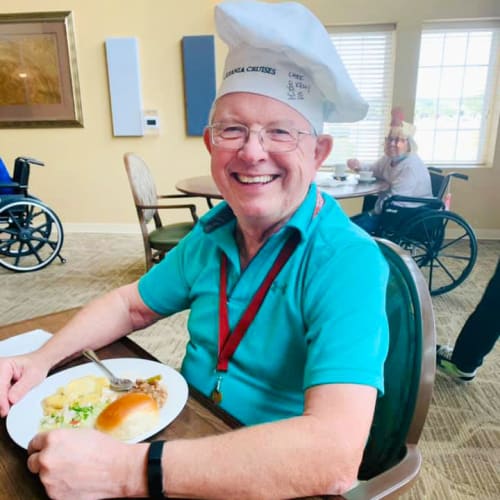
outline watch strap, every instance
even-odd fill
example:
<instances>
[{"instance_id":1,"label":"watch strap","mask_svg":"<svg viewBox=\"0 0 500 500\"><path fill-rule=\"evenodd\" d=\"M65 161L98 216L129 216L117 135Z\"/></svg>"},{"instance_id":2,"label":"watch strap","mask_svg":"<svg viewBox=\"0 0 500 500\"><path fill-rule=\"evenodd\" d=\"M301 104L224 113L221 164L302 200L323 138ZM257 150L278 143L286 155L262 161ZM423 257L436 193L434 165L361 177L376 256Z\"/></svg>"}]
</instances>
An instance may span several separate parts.
<instances>
[{"instance_id":1,"label":"watch strap","mask_svg":"<svg viewBox=\"0 0 500 500\"><path fill-rule=\"evenodd\" d=\"M147 470L148 492L150 498L155 499L164 499L165 497L163 493L163 481L162 458L162 453L165 440L155 441L151 442L148 452L147 463Z\"/></svg>"}]
</instances>

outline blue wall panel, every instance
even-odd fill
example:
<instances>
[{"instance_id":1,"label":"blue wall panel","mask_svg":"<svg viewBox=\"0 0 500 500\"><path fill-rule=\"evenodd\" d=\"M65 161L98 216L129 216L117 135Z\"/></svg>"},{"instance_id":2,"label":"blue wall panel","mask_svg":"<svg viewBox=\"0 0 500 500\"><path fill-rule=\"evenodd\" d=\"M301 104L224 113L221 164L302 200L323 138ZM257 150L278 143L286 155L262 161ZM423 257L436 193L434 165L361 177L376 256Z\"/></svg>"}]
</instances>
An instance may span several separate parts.
<instances>
[{"instance_id":1,"label":"blue wall panel","mask_svg":"<svg viewBox=\"0 0 500 500\"><path fill-rule=\"evenodd\" d=\"M186 36L182 38L183 70L186 113L186 126L187 134L191 136L202 136L204 127L207 125L209 111L215 96L216 89L214 37L210 35L202 36Z\"/></svg>"}]
</instances>

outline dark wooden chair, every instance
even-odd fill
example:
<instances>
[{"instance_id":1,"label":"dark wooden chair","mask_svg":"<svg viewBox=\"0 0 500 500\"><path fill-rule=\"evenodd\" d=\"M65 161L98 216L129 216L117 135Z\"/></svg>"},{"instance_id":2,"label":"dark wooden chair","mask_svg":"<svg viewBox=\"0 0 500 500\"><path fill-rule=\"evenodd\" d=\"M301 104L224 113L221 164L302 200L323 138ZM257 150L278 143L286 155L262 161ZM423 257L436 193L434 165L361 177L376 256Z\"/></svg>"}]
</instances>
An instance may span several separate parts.
<instances>
[{"instance_id":1,"label":"dark wooden chair","mask_svg":"<svg viewBox=\"0 0 500 500\"><path fill-rule=\"evenodd\" d=\"M335 496L334 499L359 500L395 498L411 487L419 474L422 458L418 444L430 404L435 372L435 327L431 299L425 280L411 256L391 241L379 239L378 243L390 267L386 309L389 323L390 339L388 356L385 365L385 394L377 400L374 419L359 473L359 484L342 496Z\"/></svg>"},{"instance_id":2,"label":"dark wooden chair","mask_svg":"<svg viewBox=\"0 0 500 500\"><path fill-rule=\"evenodd\" d=\"M167 200L173 200L182 201L193 197L183 194L174 194L158 195L154 179L148 166L141 157L134 153L125 153L124 158L125 166L135 205L143 239L146 263L146 269L149 269L163 258L166 252L173 248L183 237L189 233L198 219L196 211L196 206L192 203L168 203ZM184 222L164 224L160 215L160 210L189 210L191 220Z\"/></svg>"}]
</instances>

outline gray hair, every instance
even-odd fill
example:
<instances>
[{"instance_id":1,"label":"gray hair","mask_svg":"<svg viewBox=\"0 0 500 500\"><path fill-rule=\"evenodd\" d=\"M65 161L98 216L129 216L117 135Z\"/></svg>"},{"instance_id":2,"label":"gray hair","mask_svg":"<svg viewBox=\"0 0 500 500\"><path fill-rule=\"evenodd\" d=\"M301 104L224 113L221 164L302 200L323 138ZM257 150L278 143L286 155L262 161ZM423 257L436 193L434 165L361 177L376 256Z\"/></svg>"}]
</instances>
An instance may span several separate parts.
<instances>
[{"instance_id":1,"label":"gray hair","mask_svg":"<svg viewBox=\"0 0 500 500\"><path fill-rule=\"evenodd\" d=\"M413 136L408 136L407 139L409 147L409 151L413 153L416 153L418 150L418 146Z\"/></svg>"}]
</instances>

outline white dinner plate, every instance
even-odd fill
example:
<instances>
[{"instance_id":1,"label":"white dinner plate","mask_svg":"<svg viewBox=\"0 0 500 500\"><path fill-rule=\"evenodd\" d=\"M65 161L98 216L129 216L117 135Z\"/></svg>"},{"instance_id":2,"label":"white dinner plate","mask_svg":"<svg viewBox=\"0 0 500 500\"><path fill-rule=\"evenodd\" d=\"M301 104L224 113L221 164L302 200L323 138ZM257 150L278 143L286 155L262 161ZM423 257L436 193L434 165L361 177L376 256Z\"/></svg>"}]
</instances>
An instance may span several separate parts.
<instances>
[{"instance_id":1,"label":"white dinner plate","mask_svg":"<svg viewBox=\"0 0 500 500\"><path fill-rule=\"evenodd\" d=\"M20 446L27 449L29 442L38 432L43 413L41 402L46 397L56 392L58 388L77 378L89 375L103 376L102 370L94 363L86 363L51 375L28 393L10 409L6 422L7 430L11 438ZM167 399L164 405L160 410L160 419L157 425L148 432L136 437L128 442L133 443L140 442L157 433L169 424L179 415L186 403L188 396L188 386L182 375L174 369L159 362L135 358L120 358L103 360L107 367L119 377L126 377L134 380L138 378L146 378L161 374L163 384L167 391Z\"/></svg>"},{"instance_id":2,"label":"white dinner plate","mask_svg":"<svg viewBox=\"0 0 500 500\"><path fill-rule=\"evenodd\" d=\"M12 356L25 354L34 351L40 347L52 337L50 333L40 329L35 330L16 335L0 342L0 357Z\"/></svg>"}]
</instances>

